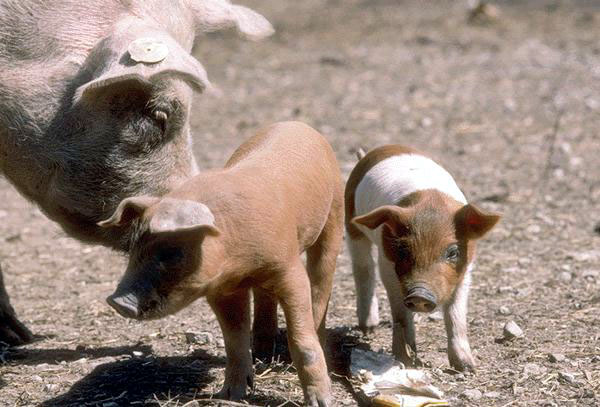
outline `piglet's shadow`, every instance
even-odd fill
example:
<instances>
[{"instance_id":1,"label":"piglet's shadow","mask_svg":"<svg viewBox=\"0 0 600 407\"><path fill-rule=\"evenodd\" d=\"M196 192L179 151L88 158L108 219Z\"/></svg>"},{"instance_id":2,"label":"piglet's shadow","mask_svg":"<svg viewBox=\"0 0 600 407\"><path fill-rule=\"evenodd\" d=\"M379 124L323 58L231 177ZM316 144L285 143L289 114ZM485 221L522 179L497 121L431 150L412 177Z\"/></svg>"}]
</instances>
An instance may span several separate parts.
<instances>
[{"instance_id":1,"label":"piglet's shadow","mask_svg":"<svg viewBox=\"0 0 600 407\"><path fill-rule=\"evenodd\" d=\"M46 401L40 405L44 407L71 407L87 405L95 405L128 406L136 402L141 405L152 400L176 400L184 402L201 396L207 384L214 382L215 378L210 369L221 367L225 364L225 358L212 356L203 350L198 350L192 354L181 357L156 357L152 356L136 358L107 363L98 366L90 373L71 387L68 392Z\"/></svg>"}]
</instances>

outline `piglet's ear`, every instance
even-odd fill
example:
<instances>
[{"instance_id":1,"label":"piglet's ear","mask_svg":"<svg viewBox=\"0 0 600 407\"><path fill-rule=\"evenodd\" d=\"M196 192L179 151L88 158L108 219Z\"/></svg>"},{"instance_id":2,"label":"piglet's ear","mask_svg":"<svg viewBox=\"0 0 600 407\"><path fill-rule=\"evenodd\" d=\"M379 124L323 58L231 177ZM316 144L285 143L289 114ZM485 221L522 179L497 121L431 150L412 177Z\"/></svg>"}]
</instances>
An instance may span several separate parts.
<instances>
[{"instance_id":1,"label":"piglet's ear","mask_svg":"<svg viewBox=\"0 0 600 407\"><path fill-rule=\"evenodd\" d=\"M113 32L96 46L89 56L85 68L92 74L92 79L78 88L74 96L74 104L83 101L93 101L98 98L102 91L113 88L120 89L125 84L135 83L139 86L151 88L153 84L163 79L172 78L180 79L186 82L198 92L211 87L204 68L189 52L163 29L156 27L141 19L133 17L127 17L115 25Z\"/></svg>"},{"instance_id":2,"label":"piglet's ear","mask_svg":"<svg viewBox=\"0 0 600 407\"><path fill-rule=\"evenodd\" d=\"M365 226L371 229L375 229L381 225L386 224L394 234L400 235L405 233L407 229L409 214L407 209L391 205L386 205L375 209L367 214L353 218L352 222L356 224Z\"/></svg>"},{"instance_id":3,"label":"piglet's ear","mask_svg":"<svg viewBox=\"0 0 600 407\"><path fill-rule=\"evenodd\" d=\"M101 227L106 228L127 226L135 219L139 218L146 209L158 202L159 198L146 196L140 196L123 199L111 217L103 221L96 223Z\"/></svg>"},{"instance_id":4,"label":"piglet's ear","mask_svg":"<svg viewBox=\"0 0 600 407\"><path fill-rule=\"evenodd\" d=\"M206 231L214 235L218 235L220 231L215 225L215 220L213 214L207 206L201 203L194 201L169 198L164 198L160 203L155 213L152 217L149 228L152 233L159 233L182 232L200 230Z\"/></svg>"},{"instance_id":5,"label":"piglet's ear","mask_svg":"<svg viewBox=\"0 0 600 407\"><path fill-rule=\"evenodd\" d=\"M187 0L188 7L192 10L198 32L209 32L234 27L245 37L252 40L259 40L272 34L274 30L272 26L265 17L254 11L246 7L232 4L226 0Z\"/></svg>"},{"instance_id":6,"label":"piglet's ear","mask_svg":"<svg viewBox=\"0 0 600 407\"><path fill-rule=\"evenodd\" d=\"M472 204L467 204L460 209L456 215L456 223L458 232L463 234L468 239L477 239L482 237L494 227L500 219L500 214L485 211Z\"/></svg>"}]
</instances>

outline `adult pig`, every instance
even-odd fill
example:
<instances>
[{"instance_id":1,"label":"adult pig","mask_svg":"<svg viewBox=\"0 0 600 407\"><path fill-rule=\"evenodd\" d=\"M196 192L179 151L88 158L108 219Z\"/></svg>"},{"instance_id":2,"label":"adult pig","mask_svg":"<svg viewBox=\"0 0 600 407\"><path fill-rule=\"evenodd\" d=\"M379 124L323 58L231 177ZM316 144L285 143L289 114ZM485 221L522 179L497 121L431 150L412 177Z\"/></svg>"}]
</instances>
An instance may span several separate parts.
<instances>
[{"instance_id":1,"label":"adult pig","mask_svg":"<svg viewBox=\"0 0 600 407\"><path fill-rule=\"evenodd\" d=\"M96 223L112 214L121 200L128 196L144 194L161 195L198 170L190 148L189 115L193 91L201 91L210 86L204 68L189 54L199 35L204 32L233 27L252 40L271 34L273 28L262 16L251 10L222 0L99 0L87 2L75 0L0 0L0 170L26 198L38 204L45 213L76 238L122 250L128 250L129 236L127 228L100 229ZM12 344L21 344L32 339L31 332L15 317L0 273L0 341Z\"/></svg>"}]
</instances>

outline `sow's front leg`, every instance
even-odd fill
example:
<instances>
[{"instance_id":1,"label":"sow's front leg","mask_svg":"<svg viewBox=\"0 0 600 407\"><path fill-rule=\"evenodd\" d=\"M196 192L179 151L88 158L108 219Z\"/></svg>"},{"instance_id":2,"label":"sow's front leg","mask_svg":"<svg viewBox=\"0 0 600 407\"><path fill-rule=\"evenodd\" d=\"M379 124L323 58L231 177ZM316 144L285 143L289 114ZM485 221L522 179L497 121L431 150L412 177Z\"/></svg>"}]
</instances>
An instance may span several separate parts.
<instances>
[{"instance_id":1,"label":"sow's front leg","mask_svg":"<svg viewBox=\"0 0 600 407\"><path fill-rule=\"evenodd\" d=\"M14 310L10 303L9 297L4 284L2 272L0 268L0 341L13 346L20 345L33 341L33 335L17 318Z\"/></svg>"}]
</instances>

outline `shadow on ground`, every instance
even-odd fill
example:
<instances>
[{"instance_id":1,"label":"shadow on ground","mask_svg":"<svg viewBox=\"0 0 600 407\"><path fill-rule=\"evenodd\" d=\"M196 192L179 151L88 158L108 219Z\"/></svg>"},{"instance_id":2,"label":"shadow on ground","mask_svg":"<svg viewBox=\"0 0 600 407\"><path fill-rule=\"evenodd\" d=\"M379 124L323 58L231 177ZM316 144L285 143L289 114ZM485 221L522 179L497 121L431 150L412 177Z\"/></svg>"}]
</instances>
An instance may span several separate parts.
<instances>
[{"instance_id":1,"label":"shadow on ground","mask_svg":"<svg viewBox=\"0 0 600 407\"><path fill-rule=\"evenodd\" d=\"M40 405L46 407L65 407L74 406L101 405L107 403L114 407L129 405L136 402L143 404L149 400L171 400L176 399L184 402L200 396L205 386L215 380L214 375L209 371L213 368L222 366L225 362L224 358L212 356L203 350L199 350L190 355L182 357L155 357L135 358L108 363L97 366L92 372L72 386L68 392L46 401Z\"/></svg>"}]
</instances>

